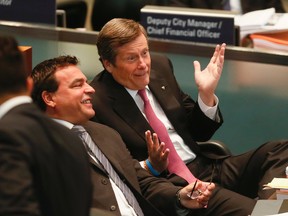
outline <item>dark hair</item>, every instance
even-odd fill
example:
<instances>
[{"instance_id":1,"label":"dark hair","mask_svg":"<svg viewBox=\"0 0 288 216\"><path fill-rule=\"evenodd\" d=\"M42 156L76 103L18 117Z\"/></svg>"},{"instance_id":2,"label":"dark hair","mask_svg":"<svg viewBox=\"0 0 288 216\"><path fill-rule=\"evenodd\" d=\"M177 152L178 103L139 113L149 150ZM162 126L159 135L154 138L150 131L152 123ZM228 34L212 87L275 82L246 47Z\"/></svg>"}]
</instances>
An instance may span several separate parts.
<instances>
[{"instance_id":1,"label":"dark hair","mask_svg":"<svg viewBox=\"0 0 288 216\"><path fill-rule=\"evenodd\" d=\"M6 36L0 35L0 96L9 93L17 93L26 90L26 83L29 73L26 69L26 67L23 55L18 46L16 39L10 36Z\"/></svg>"},{"instance_id":2,"label":"dark hair","mask_svg":"<svg viewBox=\"0 0 288 216\"><path fill-rule=\"evenodd\" d=\"M43 102L42 93L43 91L52 92L56 92L58 88L59 85L55 78L55 72L60 68L62 68L71 65L78 65L79 61L76 56L72 56L67 55L65 56L61 56L43 61L34 67L32 71L31 76L34 82L34 87L31 95L34 102L39 106L41 110L45 111L46 109L46 105L44 101Z\"/></svg>"},{"instance_id":3,"label":"dark hair","mask_svg":"<svg viewBox=\"0 0 288 216\"><path fill-rule=\"evenodd\" d=\"M98 53L101 61L106 59L114 65L115 64L115 60L117 53L117 48L118 48L132 41L142 34L147 38L147 34L146 31L142 25L135 21L130 19L120 18L114 18L105 24L99 33L96 44L98 49Z\"/></svg>"}]
</instances>

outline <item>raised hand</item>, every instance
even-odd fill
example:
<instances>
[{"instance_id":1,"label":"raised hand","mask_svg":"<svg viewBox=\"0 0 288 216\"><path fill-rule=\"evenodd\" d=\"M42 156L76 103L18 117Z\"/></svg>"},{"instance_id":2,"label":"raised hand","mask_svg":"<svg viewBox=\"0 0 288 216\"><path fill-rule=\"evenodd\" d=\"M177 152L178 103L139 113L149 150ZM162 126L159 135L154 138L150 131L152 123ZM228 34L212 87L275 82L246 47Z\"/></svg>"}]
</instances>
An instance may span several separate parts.
<instances>
[{"instance_id":1,"label":"raised hand","mask_svg":"<svg viewBox=\"0 0 288 216\"><path fill-rule=\"evenodd\" d=\"M148 154L149 156L148 158L150 162L154 169L158 171L160 173L164 171L167 167L168 165L168 161L169 149L165 149L165 145L162 141L162 143L159 143L159 141L158 137L156 133L151 134L151 133L149 130L145 132L146 141L148 150Z\"/></svg>"},{"instance_id":2,"label":"raised hand","mask_svg":"<svg viewBox=\"0 0 288 216\"><path fill-rule=\"evenodd\" d=\"M195 80L196 84L198 88L199 94L203 102L208 106L214 106L215 104L214 94L222 73L224 62L224 57L226 45L224 42L221 46L217 45L213 54L213 55L205 69L201 71L201 66L199 62L198 61L194 61L194 66L195 74L194 72Z\"/></svg>"}]
</instances>

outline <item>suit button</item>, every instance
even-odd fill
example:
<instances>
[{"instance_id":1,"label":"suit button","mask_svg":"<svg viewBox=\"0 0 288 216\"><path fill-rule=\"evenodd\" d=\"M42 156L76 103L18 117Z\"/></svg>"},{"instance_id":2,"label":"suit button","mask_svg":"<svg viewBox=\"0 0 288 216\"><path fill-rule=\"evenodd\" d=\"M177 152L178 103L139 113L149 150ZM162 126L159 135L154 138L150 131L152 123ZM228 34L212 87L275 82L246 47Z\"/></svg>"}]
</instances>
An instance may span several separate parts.
<instances>
[{"instance_id":1,"label":"suit button","mask_svg":"<svg viewBox=\"0 0 288 216\"><path fill-rule=\"evenodd\" d=\"M102 180L101 178L101 183L105 185L109 184L108 183L107 179L103 178Z\"/></svg>"},{"instance_id":2,"label":"suit button","mask_svg":"<svg viewBox=\"0 0 288 216\"><path fill-rule=\"evenodd\" d=\"M111 205L110 208L111 211L115 211L116 210L116 206L115 205Z\"/></svg>"}]
</instances>

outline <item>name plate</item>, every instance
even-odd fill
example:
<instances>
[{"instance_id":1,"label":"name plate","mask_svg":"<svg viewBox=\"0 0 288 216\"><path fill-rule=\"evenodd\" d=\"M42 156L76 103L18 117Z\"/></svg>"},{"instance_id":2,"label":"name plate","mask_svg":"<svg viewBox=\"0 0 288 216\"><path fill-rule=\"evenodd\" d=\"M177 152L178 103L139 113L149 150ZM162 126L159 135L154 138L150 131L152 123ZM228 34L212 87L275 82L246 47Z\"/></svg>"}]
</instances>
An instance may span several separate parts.
<instances>
[{"instance_id":1,"label":"name plate","mask_svg":"<svg viewBox=\"0 0 288 216\"><path fill-rule=\"evenodd\" d=\"M56 0L0 0L0 20L20 22L34 23L51 25L55 26L56 24Z\"/></svg>"},{"instance_id":2,"label":"name plate","mask_svg":"<svg viewBox=\"0 0 288 216\"><path fill-rule=\"evenodd\" d=\"M177 7L168 7L147 5L141 9L141 23L145 28L149 37L165 39L178 40L216 44L226 43L234 46L236 41L235 36L234 19L235 15L230 12L215 10L197 9Z\"/></svg>"}]
</instances>

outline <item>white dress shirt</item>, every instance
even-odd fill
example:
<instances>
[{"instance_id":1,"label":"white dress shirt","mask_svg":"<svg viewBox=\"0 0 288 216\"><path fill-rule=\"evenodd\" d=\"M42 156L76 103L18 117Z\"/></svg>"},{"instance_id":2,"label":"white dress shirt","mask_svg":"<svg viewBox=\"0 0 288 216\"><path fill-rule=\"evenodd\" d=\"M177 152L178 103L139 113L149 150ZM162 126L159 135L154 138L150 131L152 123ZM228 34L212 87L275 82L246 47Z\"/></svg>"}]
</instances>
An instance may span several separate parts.
<instances>
[{"instance_id":1,"label":"white dress shirt","mask_svg":"<svg viewBox=\"0 0 288 216\"><path fill-rule=\"evenodd\" d=\"M168 131L169 136L177 152L184 162L187 163L195 159L196 157L195 153L191 151L191 149L185 144L183 140L175 130L171 123L166 116L163 110L147 86L146 88L147 90L147 95L150 101L152 107L155 113L159 119L163 122L166 127ZM211 119L215 120L217 111L218 103L218 99L215 95L216 102L216 106L210 107L204 104L199 95L198 98L198 103L200 108L205 115ZM140 96L137 94L138 90L131 90L126 88L126 89L132 97L146 119L146 117L144 111L144 103ZM139 163L143 166L143 160Z\"/></svg>"},{"instance_id":2,"label":"white dress shirt","mask_svg":"<svg viewBox=\"0 0 288 216\"><path fill-rule=\"evenodd\" d=\"M6 101L0 105L0 119L10 110L15 107L21 104L27 103L31 103L32 101L31 97L27 96L16 96L18 97L14 97Z\"/></svg>"}]
</instances>

